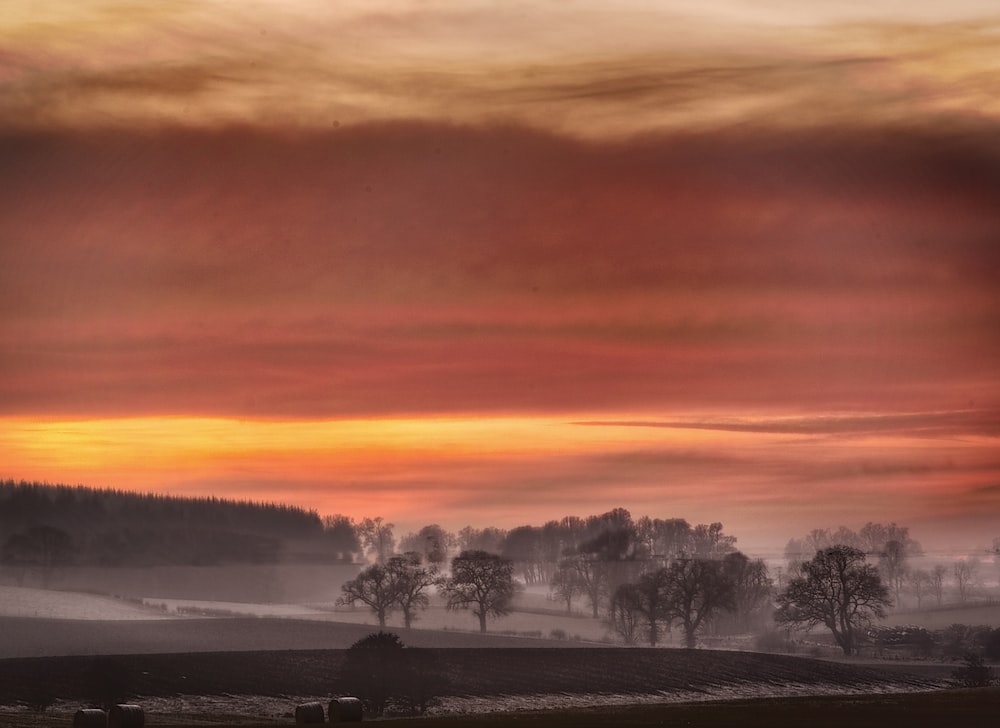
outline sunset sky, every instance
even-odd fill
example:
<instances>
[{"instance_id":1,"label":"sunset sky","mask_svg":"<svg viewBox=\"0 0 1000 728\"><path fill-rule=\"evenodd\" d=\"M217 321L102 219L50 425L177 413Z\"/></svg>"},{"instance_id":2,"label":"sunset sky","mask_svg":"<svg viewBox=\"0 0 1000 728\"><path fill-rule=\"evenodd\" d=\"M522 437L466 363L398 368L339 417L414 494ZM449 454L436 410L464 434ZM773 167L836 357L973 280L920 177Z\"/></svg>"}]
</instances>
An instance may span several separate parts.
<instances>
[{"instance_id":1,"label":"sunset sky","mask_svg":"<svg viewBox=\"0 0 1000 728\"><path fill-rule=\"evenodd\" d=\"M226 0L0 2L0 477L189 495L283 501L329 514L386 517L401 534L429 523L508 527L624 507L639 515L722 522L748 552L775 550L813 528L896 521L929 547L977 548L1000 534L1000 10L994 0L613 2Z\"/></svg>"}]
</instances>

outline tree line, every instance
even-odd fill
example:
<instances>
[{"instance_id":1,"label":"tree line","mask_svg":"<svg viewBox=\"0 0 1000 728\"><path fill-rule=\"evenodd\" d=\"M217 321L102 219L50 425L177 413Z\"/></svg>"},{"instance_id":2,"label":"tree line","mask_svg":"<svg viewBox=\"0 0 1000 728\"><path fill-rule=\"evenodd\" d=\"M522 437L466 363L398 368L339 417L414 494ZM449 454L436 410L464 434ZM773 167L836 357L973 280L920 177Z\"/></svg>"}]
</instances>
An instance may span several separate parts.
<instances>
[{"instance_id":1,"label":"tree line","mask_svg":"<svg viewBox=\"0 0 1000 728\"><path fill-rule=\"evenodd\" d=\"M285 545L293 541L314 540L319 544L324 534L323 523L317 513L282 504L207 498L187 498L21 481L0 481L0 562L21 578L30 570L40 571L44 577L54 568L67 565L140 566L171 564L198 565L270 562L282 557Z\"/></svg>"}]
</instances>

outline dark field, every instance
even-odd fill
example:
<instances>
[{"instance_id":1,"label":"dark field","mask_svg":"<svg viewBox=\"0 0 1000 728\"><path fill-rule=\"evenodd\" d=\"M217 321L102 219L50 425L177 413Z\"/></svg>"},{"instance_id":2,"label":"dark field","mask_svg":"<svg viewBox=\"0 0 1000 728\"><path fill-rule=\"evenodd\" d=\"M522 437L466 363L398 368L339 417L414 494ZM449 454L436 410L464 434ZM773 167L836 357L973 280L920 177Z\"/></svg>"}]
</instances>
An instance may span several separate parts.
<instances>
[{"instance_id":1,"label":"dark field","mask_svg":"<svg viewBox=\"0 0 1000 728\"><path fill-rule=\"evenodd\" d=\"M462 696L619 693L649 694L664 691L693 691L709 695L720 690L745 690L749 695L794 685L859 692L924 689L940 686L940 681L912 673L778 655L727 651L621 648L568 649L558 648L430 649L440 670L447 674L447 695ZM345 653L341 650L242 652L0 659L0 705L38 699L40 690L56 698L85 700L93 696L110 674L125 695L143 696L202 695L326 695L336 691L336 675Z\"/></svg>"},{"instance_id":2,"label":"dark field","mask_svg":"<svg viewBox=\"0 0 1000 728\"><path fill-rule=\"evenodd\" d=\"M504 696L505 704L521 695L518 713L427 717L418 719L421 726L523 725L534 726L768 725L858 726L873 725L973 725L1000 710L1000 694L996 690L942 691L940 675L914 672L905 668L885 669L778 655L702 650L611 648L470 648L429 650L448 679L447 695L491 700L490 696ZM345 653L341 650L276 651L28 658L0 660L0 706L57 698L86 706L110 674L128 699L140 703L161 696L272 696L281 711L258 719L253 713L197 708L182 711L147 710L148 726L249 725L291 724L296 697L337 695L336 674ZM62 712L39 715L22 712L0 713L0 725L11 727L70 725L72 716L63 703ZM585 697L598 704L616 694L616 706L547 710L546 696ZM665 705L622 705L622 696L635 695L635 702L651 694L661 694L664 700L698 700L703 702ZM776 698L791 689L814 694L846 693L830 697ZM935 692L901 695L897 691L935 690Z\"/></svg>"},{"instance_id":3,"label":"dark field","mask_svg":"<svg viewBox=\"0 0 1000 728\"><path fill-rule=\"evenodd\" d=\"M568 710L381 720L380 724L395 726L418 726L422 728L490 728L515 725L524 728L651 728L655 726L689 726L693 728L717 728L727 726L746 728L789 728L803 726L814 728L885 728L890 727L923 728L992 726L1000 712L1000 687L974 690L956 690L896 695L769 699L682 704L646 705ZM257 721L241 716L190 717L148 715L145 725L166 728L196 728L202 726L240 726L244 728L272 728L276 725L293 725L294 719ZM0 724L8 728L50 728L71 725L70 716L8 715L0 714Z\"/></svg>"}]
</instances>

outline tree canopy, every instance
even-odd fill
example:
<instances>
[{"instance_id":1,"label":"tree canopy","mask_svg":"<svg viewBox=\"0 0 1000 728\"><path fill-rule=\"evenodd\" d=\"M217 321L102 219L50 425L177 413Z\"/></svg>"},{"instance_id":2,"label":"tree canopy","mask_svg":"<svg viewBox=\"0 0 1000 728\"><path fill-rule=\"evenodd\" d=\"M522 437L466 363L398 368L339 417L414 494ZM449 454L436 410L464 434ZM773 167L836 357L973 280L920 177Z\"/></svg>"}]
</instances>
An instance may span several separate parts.
<instances>
[{"instance_id":1,"label":"tree canopy","mask_svg":"<svg viewBox=\"0 0 1000 728\"><path fill-rule=\"evenodd\" d=\"M875 617L884 618L886 608L892 604L889 592L874 567L866 563L865 553L855 547L840 545L818 551L812 560L801 564L799 575L791 579L785 589L778 597L778 609L774 619L780 624L809 627L823 625L828 628L846 656L856 652L858 632Z\"/></svg>"}]
</instances>

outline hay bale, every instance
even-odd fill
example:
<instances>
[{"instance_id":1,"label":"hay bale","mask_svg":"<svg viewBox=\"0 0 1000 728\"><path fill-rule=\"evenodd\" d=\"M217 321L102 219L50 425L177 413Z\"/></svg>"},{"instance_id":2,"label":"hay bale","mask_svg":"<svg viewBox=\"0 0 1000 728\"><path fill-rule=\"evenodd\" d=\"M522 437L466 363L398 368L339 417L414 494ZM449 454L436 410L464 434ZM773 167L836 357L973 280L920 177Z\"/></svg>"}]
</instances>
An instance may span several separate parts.
<instances>
[{"instance_id":1,"label":"hay bale","mask_svg":"<svg viewBox=\"0 0 1000 728\"><path fill-rule=\"evenodd\" d=\"M361 700L356 697L341 697L332 699L329 705L329 716L330 722L354 722L361 721L363 717L363 705Z\"/></svg>"},{"instance_id":2,"label":"hay bale","mask_svg":"<svg viewBox=\"0 0 1000 728\"><path fill-rule=\"evenodd\" d=\"M144 711L140 706L132 704L120 704L112 707L109 713L108 722L108 728L143 728L144 724Z\"/></svg>"},{"instance_id":3,"label":"hay bale","mask_svg":"<svg viewBox=\"0 0 1000 728\"><path fill-rule=\"evenodd\" d=\"M101 709L79 709L74 715L73 724L73 728L107 728L108 722L107 714Z\"/></svg>"},{"instance_id":4,"label":"hay bale","mask_svg":"<svg viewBox=\"0 0 1000 728\"><path fill-rule=\"evenodd\" d=\"M295 720L296 724L308 724L323 723L325 719L324 716L324 709L322 703L318 702L311 702L298 705L295 710Z\"/></svg>"}]
</instances>

